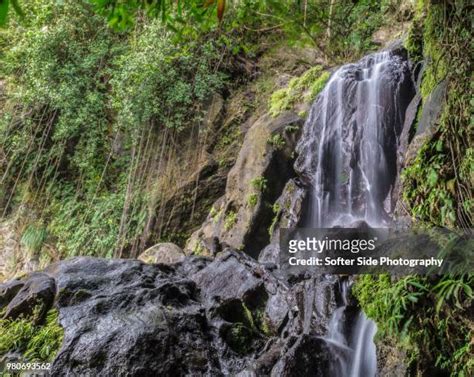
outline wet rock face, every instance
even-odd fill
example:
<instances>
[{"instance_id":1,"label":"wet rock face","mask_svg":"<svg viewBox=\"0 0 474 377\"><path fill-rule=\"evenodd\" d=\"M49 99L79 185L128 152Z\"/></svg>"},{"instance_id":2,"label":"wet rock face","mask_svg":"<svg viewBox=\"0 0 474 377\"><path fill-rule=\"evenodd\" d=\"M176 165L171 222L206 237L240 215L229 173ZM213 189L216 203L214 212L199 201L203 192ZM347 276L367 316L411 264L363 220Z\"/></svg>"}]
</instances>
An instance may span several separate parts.
<instances>
[{"instance_id":1,"label":"wet rock face","mask_svg":"<svg viewBox=\"0 0 474 377\"><path fill-rule=\"evenodd\" d=\"M147 265L138 261L77 258L51 266L47 272L56 279L58 291L57 304L60 314L60 323L66 330L63 345L53 365L53 375L119 375L142 376L155 375L159 371L167 375L200 373L217 366L213 349L207 338L205 315L199 302L199 290L192 280L185 278L183 271L162 265ZM187 266L190 270L200 268L199 263Z\"/></svg>"},{"instance_id":2,"label":"wet rock face","mask_svg":"<svg viewBox=\"0 0 474 377\"><path fill-rule=\"evenodd\" d=\"M321 337L325 334L327 313L334 305L333 287L320 281L300 280L289 284L276 278L271 271L248 256L230 249L222 251L214 260L200 257L187 257L177 264L146 264L137 260L115 260L81 257L59 262L50 266L43 272L33 274L20 281L14 281L0 286L0 302L8 307L16 308L16 315L26 314L31 305L30 297L49 298L43 301L45 311L53 305L59 310L59 321L65 332L62 346L53 363L52 376L102 375L113 376L147 376L166 375L181 376L210 375L215 376L245 374L253 376L270 375L314 375L311 368L317 368L324 376L328 364L325 341Z\"/></svg>"},{"instance_id":3,"label":"wet rock face","mask_svg":"<svg viewBox=\"0 0 474 377\"><path fill-rule=\"evenodd\" d=\"M12 319L16 319L21 315L31 316L35 313L35 322L39 323L43 321L44 317L51 306L53 302L55 293L55 281L46 274L37 272L29 275L25 282L12 281L12 282L5 284L0 287L0 302L5 301L12 297L5 309L4 318ZM32 312L37 307L38 313Z\"/></svg>"},{"instance_id":4,"label":"wet rock face","mask_svg":"<svg viewBox=\"0 0 474 377\"><path fill-rule=\"evenodd\" d=\"M295 340L294 344L277 363L272 370L271 375L273 377L313 376L314 377L325 377L330 375L331 361L331 351L327 344L323 339L314 336L304 335Z\"/></svg>"},{"instance_id":5,"label":"wet rock face","mask_svg":"<svg viewBox=\"0 0 474 377\"><path fill-rule=\"evenodd\" d=\"M144 264L138 261L78 258L51 266L47 272L56 279L58 290L57 306L60 312L60 322L66 331L63 346L54 363L52 375L125 375L129 376L166 375L200 375L206 373L218 375L243 368L247 360L262 346L267 336L264 332L265 308L268 297L282 288L264 271L258 269L255 263L229 251L213 262L205 259L188 259L182 263L172 266Z\"/></svg>"},{"instance_id":6,"label":"wet rock face","mask_svg":"<svg viewBox=\"0 0 474 377\"><path fill-rule=\"evenodd\" d=\"M247 133L235 164L229 173L224 196L214 203L210 214L201 227L189 239L185 248L187 254L198 254L213 255L226 246L242 250L256 258L261 249L269 242L269 229L274 214L271 206L280 196L287 181L294 175L293 166L294 159L293 151L298 139L303 120L295 114L288 112L274 118L267 114L255 120Z\"/></svg>"}]
</instances>

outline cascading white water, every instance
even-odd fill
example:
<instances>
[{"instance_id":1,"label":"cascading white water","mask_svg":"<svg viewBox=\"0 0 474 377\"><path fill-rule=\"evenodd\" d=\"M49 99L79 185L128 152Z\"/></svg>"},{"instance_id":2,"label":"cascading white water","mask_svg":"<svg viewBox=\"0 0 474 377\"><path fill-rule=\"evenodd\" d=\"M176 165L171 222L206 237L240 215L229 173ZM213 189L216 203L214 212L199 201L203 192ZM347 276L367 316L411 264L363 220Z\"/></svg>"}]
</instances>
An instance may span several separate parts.
<instances>
[{"instance_id":1,"label":"cascading white water","mask_svg":"<svg viewBox=\"0 0 474 377\"><path fill-rule=\"evenodd\" d=\"M372 377L376 375L377 368L376 355L376 348L373 339L376 332L376 327L375 323L367 318L363 312L358 312L348 334L345 329L346 321L344 317L348 304L347 299L350 287L347 280L341 280L341 294L343 302L334 312L330 320L328 332L326 339L334 351L334 363L336 364L333 368L335 375L347 377Z\"/></svg>"},{"instance_id":2,"label":"cascading white water","mask_svg":"<svg viewBox=\"0 0 474 377\"><path fill-rule=\"evenodd\" d=\"M335 72L311 109L304 132L303 141L298 147L299 157L295 167L311 181L311 192L306 224L312 227L348 226L358 220L363 220L373 227L381 227L388 223L391 203L391 191L397 174L396 157L398 137L402 129L406 102L399 89L402 82L408 77L406 61L399 56L387 51L368 56L356 64L345 65Z\"/></svg>"},{"instance_id":3,"label":"cascading white water","mask_svg":"<svg viewBox=\"0 0 474 377\"><path fill-rule=\"evenodd\" d=\"M391 196L397 173L397 155L398 139L402 129L405 111L412 94L408 95L401 90L411 80L407 60L391 50L370 55L355 64L345 65L336 71L313 105L304 129L302 140L298 147L299 157L294 166L309 183L308 209L303 222L304 226L313 228L346 227L358 226L362 221L373 227L386 227L390 220ZM376 330L376 325L361 312L353 313L352 317L346 315L349 286L348 280L340 280L342 303L334 312L329 324L328 334L325 339L334 351L333 375L343 377L373 377L376 373L376 349L373 340Z\"/></svg>"}]
</instances>

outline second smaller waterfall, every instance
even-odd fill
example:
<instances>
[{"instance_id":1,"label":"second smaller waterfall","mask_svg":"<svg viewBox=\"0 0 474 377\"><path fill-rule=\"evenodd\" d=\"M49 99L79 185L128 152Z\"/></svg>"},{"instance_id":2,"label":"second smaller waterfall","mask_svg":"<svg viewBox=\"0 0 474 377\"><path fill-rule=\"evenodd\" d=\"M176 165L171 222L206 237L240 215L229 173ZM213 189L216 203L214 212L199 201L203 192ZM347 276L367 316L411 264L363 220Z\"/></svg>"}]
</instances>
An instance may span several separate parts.
<instances>
[{"instance_id":1,"label":"second smaller waterfall","mask_svg":"<svg viewBox=\"0 0 474 377\"><path fill-rule=\"evenodd\" d=\"M350 288L348 279L340 281L340 291L342 303L334 312L329 324L328 334L326 340L330 345L333 350L336 363L334 366L334 377L368 377L375 376L377 368L376 353L376 349L373 339L377 329L375 323L367 318L363 312L359 311L353 323L346 327L345 315L348 308L348 297Z\"/></svg>"}]
</instances>

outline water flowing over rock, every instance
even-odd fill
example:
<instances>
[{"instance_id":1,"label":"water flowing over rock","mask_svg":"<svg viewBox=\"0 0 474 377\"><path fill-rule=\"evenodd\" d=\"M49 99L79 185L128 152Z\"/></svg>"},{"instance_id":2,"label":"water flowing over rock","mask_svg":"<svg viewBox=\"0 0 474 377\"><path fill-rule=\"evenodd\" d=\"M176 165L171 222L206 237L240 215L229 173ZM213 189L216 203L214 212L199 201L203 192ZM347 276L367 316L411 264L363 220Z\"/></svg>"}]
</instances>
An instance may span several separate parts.
<instances>
[{"instance_id":1,"label":"water flowing over rock","mask_svg":"<svg viewBox=\"0 0 474 377\"><path fill-rule=\"evenodd\" d=\"M338 227L358 228L363 227L387 227L391 221L390 215L395 207L396 199L393 194L397 179L399 166L397 151L405 122L405 112L414 94L409 65L401 49L393 49L368 56L357 63L344 66L337 70L313 105L304 129L301 141L297 148L299 156L294 165L308 187L307 199L300 225L313 228ZM325 338L334 357L330 369L333 376L375 377L377 368L376 348L373 340L376 330L376 325L354 306L348 303L348 281L343 278L340 282L340 294L342 301L332 315Z\"/></svg>"},{"instance_id":2,"label":"water flowing over rock","mask_svg":"<svg viewBox=\"0 0 474 377\"><path fill-rule=\"evenodd\" d=\"M404 122L405 110L414 94L408 63L399 50L389 50L367 56L358 63L344 66L335 72L323 91L313 105L304 129L301 141L297 149L299 156L296 162L296 169L309 183L311 192L305 214L305 225L316 227L329 227L335 225L346 225L358 219L363 219L374 226L389 222L388 215L394 205L391 195L397 175L397 145Z\"/></svg>"},{"instance_id":3,"label":"water flowing over rock","mask_svg":"<svg viewBox=\"0 0 474 377\"><path fill-rule=\"evenodd\" d=\"M301 119L293 114L283 114L280 118L260 117L247 134L243 148L229 177L225 196L215 204L215 210L187 244L187 252L213 254L214 258L183 255L177 245L160 244L143 255L145 261L80 257L55 263L42 272L0 286L0 307L16 308L13 318L26 313L29 306L21 303L39 298L45 312L53 305L59 310L59 320L65 331L63 344L53 363L51 374L55 376L97 375L110 376L215 376L234 375L242 377L270 376L375 377L377 367L373 338L376 328L360 311L350 292L351 281L348 277L303 275L286 277L280 275L278 237L280 227L363 226L389 224L398 172L397 152L407 107L414 93L408 65L402 49L394 48L339 68L313 105L297 148L298 156L293 170L293 151ZM252 255L261 250L258 262L244 253L233 250L243 245ZM286 143L278 148L267 142L274 135L279 135ZM251 185L255 178L266 178L265 184ZM276 201L279 209L275 215L268 204ZM173 249L172 255L162 255L163 249Z\"/></svg>"}]
</instances>

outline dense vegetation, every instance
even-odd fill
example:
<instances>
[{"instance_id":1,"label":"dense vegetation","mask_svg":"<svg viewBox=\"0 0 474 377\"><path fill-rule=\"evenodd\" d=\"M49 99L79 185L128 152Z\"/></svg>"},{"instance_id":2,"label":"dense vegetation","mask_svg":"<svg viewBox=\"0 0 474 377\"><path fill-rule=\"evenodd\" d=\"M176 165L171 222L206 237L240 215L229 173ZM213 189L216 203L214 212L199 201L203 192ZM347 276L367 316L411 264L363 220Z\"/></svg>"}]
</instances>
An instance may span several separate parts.
<instances>
[{"instance_id":1,"label":"dense vegetation","mask_svg":"<svg viewBox=\"0 0 474 377\"><path fill-rule=\"evenodd\" d=\"M149 243L173 237L150 234L150 227L178 186L193 171L202 152L199 148L204 133L203 118L213 93L226 95L259 76L241 70L239 64L256 61L278 45L306 46L316 50L325 66L330 66L353 60L376 48L371 35L386 23L412 21L406 46L413 62L425 61L421 91L423 105L441 81L446 80L448 96L436 130L404 172L404 199L411 216L426 225L468 228L472 226L474 156L472 146L471 56L467 53L471 38L468 2L418 0L413 9L409 1L386 0L342 1L323 0L311 1L246 0L234 3L214 1L203 7L201 2L190 1L181 10L175 1L160 1L147 8L142 1L73 1L35 0L26 2L0 1L0 15L8 16L6 27L0 30L0 217L17 219L21 242L32 253L47 259L76 255L113 256L136 256ZM408 350L414 370L429 365L454 376L468 376L472 368L472 289L474 282L472 275L434 279L411 277L397 280L386 277L362 277L354 289L363 309L379 325L379 337L392 340ZM311 100L323 87L329 75L319 64L266 99L272 116L292 107L297 99ZM0 351L14 347L45 361L53 354L42 346L49 333L22 320L14 322L2 321L0 327L15 337L0 337ZM52 344L58 345L60 334L54 327ZM8 4L22 10L4 12ZM55 321L52 313L45 328ZM251 196L248 205L255 205L256 198ZM278 138L268 141L276 145L281 142ZM232 228L232 215L225 222Z\"/></svg>"},{"instance_id":2,"label":"dense vegetation","mask_svg":"<svg viewBox=\"0 0 474 377\"><path fill-rule=\"evenodd\" d=\"M30 318L19 318L15 320L5 319L0 319L0 354L4 354L7 352L20 352L31 362L51 362L54 358L62 343L63 335L64 331L58 322L58 312L52 308L47 314L44 323L35 323L35 314Z\"/></svg>"},{"instance_id":3,"label":"dense vegetation","mask_svg":"<svg viewBox=\"0 0 474 377\"><path fill-rule=\"evenodd\" d=\"M169 33L157 22L151 21L132 33L120 34L112 32L103 19L83 3L67 2L60 6L51 1L37 1L28 25L21 24L2 32L3 55L2 76L8 77L4 116L1 121L2 153L2 206L4 215L22 203L38 211L37 218L28 228L40 232L47 227L48 235L55 237L58 250L62 256L79 253L112 256L119 238L121 247L135 238L144 227L147 197L157 194L144 189L152 179L147 161L160 144L172 141L187 127L197 121L204 101L222 86L224 75L214 68L218 63L219 47L211 44L190 42L185 45L174 44ZM160 165L161 159L153 163Z\"/></svg>"},{"instance_id":4,"label":"dense vegetation","mask_svg":"<svg viewBox=\"0 0 474 377\"><path fill-rule=\"evenodd\" d=\"M186 143L203 133L201 120L212 94L249 80L234 67L240 61L254 60L265 50L280 43L308 45L319 50L328 63L358 57L372 46L370 36L381 25L382 17L392 2L362 1L355 6L341 2L322 1L308 4L268 1L245 1L228 8L220 26L213 7L199 16L189 8L185 24L178 22L179 14L170 9L164 19L137 7L113 8L129 20L118 31L106 4L68 1L36 0L21 5L22 17L10 12L7 27L0 32L2 86L4 91L0 124L1 187L0 206L3 216L14 214L23 219L19 230L25 247L38 254L43 244L55 258L81 254L102 256L135 255L149 242L149 229L161 207L192 168L182 169L201 154L194 142ZM177 174L176 166L181 166L182 176Z\"/></svg>"},{"instance_id":5,"label":"dense vegetation","mask_svg":"<svg viewBox=\"0 0 474 377\"><path fill-rule=\"evenodd\" d=\"M412 60L417 63L424 59L425 64L421 87L422 104L418 111L417 123L419 124L424 105L435 89L445 81L447 88L447 98L432 136L424 142L415 158L404 171L404 198L411 214L420 225L471 228L473 218L473 199L472 195L474 164L472 144L472 79L472 56L468 54L471 37L469 12L467 2L442 2L434 5L429 1L418 1L414 20L406 44ZM378 336L395 339L407 350L413 371L420 370L427 374L442 373L453 376L470 376L474 369L473 354L473 327L472 316L474 277L471 273L454 276L447 275L440 278L431 278L411 276L401 279L391 279L387 276L374 277L364 276L355 287L355 293L366 313L377 322L379 330Z\"/></svg>"}]
</instances>

